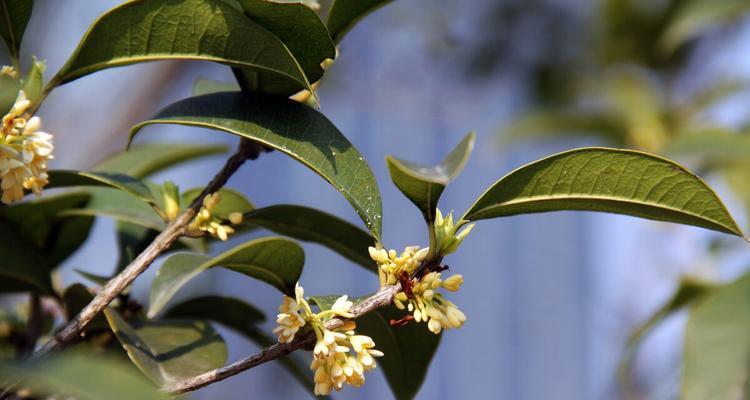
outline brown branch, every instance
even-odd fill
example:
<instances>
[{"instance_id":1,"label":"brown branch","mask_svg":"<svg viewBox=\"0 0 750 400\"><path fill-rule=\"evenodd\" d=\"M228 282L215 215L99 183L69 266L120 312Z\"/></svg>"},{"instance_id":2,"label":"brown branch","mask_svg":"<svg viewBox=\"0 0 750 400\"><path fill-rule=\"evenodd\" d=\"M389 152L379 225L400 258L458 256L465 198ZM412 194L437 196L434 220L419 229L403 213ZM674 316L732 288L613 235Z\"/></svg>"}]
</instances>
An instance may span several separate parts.
<instances>
[{"instance_id":1,"label":"brown branch","mask_svg":"<svg viewBox=\"0 0 750 400\"><path fill-rule=\"evenodd\" d=\"M311 331L306 334L298 335L291 343L278 343L265 348L256 354L228 365L179 382L168 385L161 390L171 395L176 395L196 390L203 387L223 380L264 363L284 356L294 351L304 349L311 350L315 342L315 336ZM390 286L385 286L372 295L352 308L351 312L355 319L378 308L391 304L395 295L401 290L401 284ZM338 318L333 318L325 323L327 329L332 330L342 326L345 321Z\"/></svg>"},{"instance_id":2,"label":"brown branch","mask_svg":"<svg viewBox=\"0 0 750 400\"><path fill-rule=\"evenodd\" d=\"M204 197L219 190L247 159L256 159L264 149L263 145L244 139L240 143L238 149L227 161L222 169L203 190L199 196L191 203L189 207L167 226L141 254L135 259L120 273L109 281L87 306L60 331L34 353L32 358L36 359L44 357L52 352L61 348L78 337L85 327L100 313L143 272L147 269L156 258L184 234L187 226L192 220L202 205Z\"/></svg>"}]
</instances>

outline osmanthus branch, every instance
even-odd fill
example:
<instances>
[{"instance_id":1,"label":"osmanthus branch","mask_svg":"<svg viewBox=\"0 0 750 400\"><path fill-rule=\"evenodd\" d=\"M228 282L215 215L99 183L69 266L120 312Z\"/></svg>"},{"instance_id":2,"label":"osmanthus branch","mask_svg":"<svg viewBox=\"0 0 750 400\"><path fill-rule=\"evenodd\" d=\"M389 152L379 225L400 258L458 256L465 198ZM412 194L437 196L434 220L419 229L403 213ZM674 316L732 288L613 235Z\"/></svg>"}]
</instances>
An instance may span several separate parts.
<instances>
[{"instance_id":1,"label":"osmanthus branch","mask_svg":"<svg viewBox=\"0 0 750 400\"><path fill-rule=\"evenodd\" d=\"M313 348L316 339L314 333L309 332L305 334L297 335L291 343L278 343L265 348L258 353L225 366L182 381L162 387L162 391L172 395L176 395L192 391L223 380L272 360L279 358L298 350L304 349L309 350ZM351 312L355 319L378 308L391 304L395 295L401 290L401 286L398 282L397 285L385 286L372 295L351 308ZM325 323L327 329L332 330L342 326L345 321L338 318L333 318Z\"/></svg>"},{"instance_id":2,"label":"osmanthus branch","mask_svg":"<svg viewBox=\"0 0 750 400\"><path fill-rule=\"evenodd\" d=\"M32 358L41 358L75 340L89 323L100 313L143 272L150 266L155 259L185 233L187 227L201 207L206 196L221 189L247 159L256 159L266 148L260 144L242 138L237 150L226 162L221 170L203 190L197 198L152 241L150 245L119 274L110 280L88 305L60 331L56 334L46 343L33 353Z\"/></svg>"}]
</instances>

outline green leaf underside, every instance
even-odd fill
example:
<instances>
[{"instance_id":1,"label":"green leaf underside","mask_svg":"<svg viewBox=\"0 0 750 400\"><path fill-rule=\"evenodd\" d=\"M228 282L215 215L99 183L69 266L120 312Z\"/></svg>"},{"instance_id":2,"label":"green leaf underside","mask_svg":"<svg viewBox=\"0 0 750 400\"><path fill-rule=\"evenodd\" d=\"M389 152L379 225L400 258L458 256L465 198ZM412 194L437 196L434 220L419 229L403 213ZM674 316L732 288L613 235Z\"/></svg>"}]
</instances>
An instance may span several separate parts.
<instances>
[{"instance_id":1,"label":"green leaf underside","mask_svg":"<svg viewBox=\"0 0 750 400\"><path fill-rule=\"evenodd\" d=\"M302 206L290 205L275 205L255 210L245 215L245 223L265 228L277 233L301 240L317 243L327 247L372 272L377 273L377 267L368 254L368 247L373 245L374 240L368 233L344 220L319 210Z\"/></svg>"},{"instance_id":2,"label":"green leaf underside","mask_svg":"<svg viewBox=\"0 0 750 400\"><path fill-rule=\"evenodd\" d=\"M165 400L169 397L161 393L149 382L140 375L129 365L119 360L110 359L99 354L83 354L70 351L43 360L18 364L0 364L0 379L21 380L25 386L33 388L35 394L42 394L57 395L64 394L80 400L99 400L103 399L112 400Z\"/></svg>"},{"instance_id":3,"label":"green leaf underside","mask_svg":"<svg viewBox=\"0 0 750 400\"><path fill-rule=\"evenodd\" d=\"M400 327L391 326L389 321L402 319L408 313L397 309L393 306L385 306L377 309L356 319L357 333L370 336L376 344L375 348L383 352L384 356L377 359L378 365L383 371L394 396L398 399L413 399L424 381L432 359L440 342L441 335L435 335L428 330L426 324L412 322ZM340 295L330 295L326 296L313 296L309 299L322 310L328 310ZM364 298L354 300L355 304Z\"/></svg>"},{"instance_id":4,"label":"green leaf underside","mask_svg":"<svg viewBox=\"0 0 750 400\"><path fill-rule=\"evenodd\" d=\"M427 167L389 156L385 158L393 182L406 197L413 203L426 215L432 219L440 197L447 184L459 174L466 164L474 146L475 134L470 131L462 140L445 158L438 166Z\"/></svg>"},{"instance_id":5,"label":"green leaf underside","mask_svg":"<svg viewBox=\"0 0 750 400\"><path fill-rule=\"evenodd\" d=\"M97 187L89 189L91 196L91 200L84 207L68 210L63 215L94 216L104 216L131 223L154 230L160 230L164 228L165 224L159 215L145 202L133 196L118 189Z\"/></svg>"},{"instance_id":6,"label":"green leaf underside","mask_svg":"<svg viewBox=\"0 0 750 400\"><path fill-rule=\"evenodd\" d=\"M49 172L49 184L47 188L84 186L102 186L114 188L130 194L150 204L154 205L158 204L151 191L145 183L135 178L126 175L100 172L91 172L64 170L53 170Z\"/></svg>"},{"instance_id":7,"label":"green leaf underside","mask_svg":"<svg viewBox=\"0 0 750 400\"><path fill-rule=\"evenodd\" d=\"M250 241L213 258L203 255L191 253L176 253L168 258L157 273L150 290L150 305L148 315L151 318L158 314L179 289L200 273L212 267L223 267L242 274L265 282L276 288L286 295L293 296L294 287L300 276L304 263L304 253L301 247L292 241L282 238L269 237Z\"/></svg>"},{"instance_id":8,"label":"green leaf underside","mask_svg":"<svg viewBox=\"0 0 750 400\"><path fill-rule=\"evenodd\" d=\"M213 296L205 296L187 300L174 306L165 312L163 319L198 319L209 320L225 326L241 334L262 347L267 347L277 342L262 332L257 325L265 321L265 315L255 307L241 300L229 297ZM312 394L314 384L310 371L299 362L292 354L282 358L277 359L288 372L308 391Z\"/></svg>"},{"instance_id":9,"label":"green leaf underside","mask_svg":"<svg viewBox=\"0 0 750 400\"><path fill-rule=\"evenodd\" d=\"M23 35L32 13L33 5L33 0L2 0L0 3L0 34L5 42L12 58L17 59L19 55L19 51Z\"/></svg>"},{"instance_id":10,"label":"green leaf underside","mask_svg":"<svg viewBox=\"0 0 750 400\"><path fill-rule=\"evenodd\" d=\"M227 146L204 145L200 146L162 143L153 143L133 147L127 151L117 153L103 160L93 167L93 171L124 174L132 177L141 179L167 168L184 162L211 155L226 153Z\"/></svg>"},{"instance_id":11,"label":"green leaf underside","mask_svg":"<svg viewBox=\"0 0 750 400\"><path fill-rule=\"evenodd\" d=\"M330 7L327 21L327 25L330 33L335 42L339 43L347 32L360 20L368 14L389 3L394 0L334 0Z\"/></svg>"},{"instance_id":12,"label":"green leaf underside","mask_svg":"<svg viewBox=\"0 0 750 400\"><path fill-rule=\"evenodd\" d=\"M713 191L699 178L674 162L652 155L636 151L604 148L583 148L557 154L526 165L510 173L498 181L480 197L463 218L469 220L475 220L530 213L566 210L597 211L629 215L648 219L692 225L742 237L742 232L723 204Z\"/></svg>"},{"instance_id":13,"label":"green leaf underside","mask_svg":"<svg viewBox=\"0 0 750 400\"><path fill-rule=\"evenodd\" d=\"M244 11L249 18L275 35L283 42L298 62L310 82L314 82L320 79L323 74L321 63L328 59L333 59L336 54L335 47L325 26L315 11L301 3L278 3L262 0L238 0ZM283 82L273 82L279 80L272 76L259 76L255 71L244 71L240 75L245 81L241 86L268 92L284 95L293 94L299 90L294 87L284 88Z\"/></svg>"},{"instance_id":14,"label":"green leaf underside","mask_svg":"<svg viewBox=\"0 0 750 400\"><path fill-rule=\"evenodd\" d=\"M701 400L708 399L725 400L742 398L743 388L750 377L750 305L750 272L726 286L712 293L691 310L686 328L682 399L689 400Z\"/></svg>"},{"instance_id":15,"label":"green leaf underside","mask_svg":"<svg viewBox=\"0 0 750 400\"><path fill-rule=\"evenodd\" d=\"M218 191L221 200L211 210L212 215L222 219L228 219L229 215L236 212L243 214L253 211L255 207L244 195L231 189L224 188ZM181 207L188 207L197 196L202 192L203 188L193 188L182 193L181 198Z\"/></svg>"},{"instance_id":16,"label":"green leaf underside","mask_svg":"<svg viewBox=\"0 0 750 400\"><path fill-rule=\"evenodd\" d=\"M227 132L265 144L293 157L320 175L344 195L375 237L379 238L382 222L382 205L376 180L366 161L337 128L320 113L307 106L286 98L265 94L244 95L238 92L224 92L189 98L173 104L162 110L152 119L136 125L131 132L131 140L144 126L152 124L176 124L208 128Z\"/></svg>"},{"instance_id":17,"label":"green leaf underside","mask_svg":"<svg viewBox=\"0 0 750 400\"><path fill-rule=\"evenodd\" d=\"M239 85L235 82L225 82L202 77L198 77L194 82L191 94L193 96L198 96L208 94L230 91L239 91L240 89Z\"/></svg>"},{"instance_id":18,"label":"green leaf underside","mask_svg":"<svg viewBox=\"0 0 750 400\"><path fill-rule=\"evenodd\" d=\"M150 379L159 386L187 379L224 365L227 360L227 348L222 338L208 323L201 321L136 321L128 324L116 311L108 308L104 312L111 328L135 365Z\"/></svg>"},{"instance_id":19,"label":"green leaf underside","mask_svg":"<svg viewBox=\"0 0 750 400\"><path fill-rule=\"evenodd\" d=\"M299 65L284 44L274 35L252 21L232 6L220 0L135 0L117 7L100 17L89 30L72 56L58 74L62 84L102 69L149 61L169 59L190 59L212 61L236 67L253 69L277 76L302 90L309 89L309 84Z\"/></svg>"}]
</instances>

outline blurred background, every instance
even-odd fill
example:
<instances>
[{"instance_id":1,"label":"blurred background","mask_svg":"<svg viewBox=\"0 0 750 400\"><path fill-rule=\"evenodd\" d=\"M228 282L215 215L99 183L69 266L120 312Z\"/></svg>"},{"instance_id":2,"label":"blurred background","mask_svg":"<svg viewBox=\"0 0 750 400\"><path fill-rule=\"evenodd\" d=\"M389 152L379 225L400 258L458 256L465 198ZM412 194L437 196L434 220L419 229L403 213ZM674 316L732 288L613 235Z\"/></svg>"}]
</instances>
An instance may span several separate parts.
<instances>
[{"instance_id":1,"label":"blurred background","mask_svg":"<svg viewBox=\"0 0 750 400\"><path fill-rule=\"evenodd\" d=\"M748 116L746 81L750 78L750 6L747 1L611 0L398 0L373 14L349 33L319 90L322 111L368 159L380 183L384 204L384 244L390 248L428 244L419 212L391 185L383 156L390 154L424 164L437 163L470 129L478 132L477 147L463 174L446 190L439 208L462 213L485 188L513 168L554 152L585 145L605 145L643 149L680 159L711 182L736 216L744 215L750 190L744 190L743 160L698 156L692 135L743 135ZM610 215L565 212L483 221L447 263L467 279L463 289L451 298L469 317L463 329L446 332L418 398L583 399L674 399L678 395L684 315L673 316L651 334L637 352L629 386L618 384L617 368L630 332L667 300L685 274L724 282L744 271L749 254L740 239L725 239L709 231ZM193 82L200 77L233 82L229 68L212 63L164 62L106 70L56 89L41 109L45 130L55 133L55 168L84 169L124 147L129 128L163 106L190 95ZM312 172L275 151L247 164L227 185L244 193L258 206L289 202L317 207L360 225L358 218L343 197ZM28 66L31 53L48 62L48 77L61 67L95 17L118 4L119 0L39 0L27 31L22 55ZM375 291L378 282L365 270L319 246L304 243L308 261L301 282L310 294L346 292L357 297ZM284 370L271 363L192 394L195 399L236 399L254 397L304 398L308 396ZM217 269L201 276L175 300L217 292L244 298L273 316L282 298L266 285ZM88 243L62 269L65 284L81 280L73 268L104 274L112 272L117 259L113 221L99 217ZM235 138L209 130L165 126L149 127L138 142L236 143ZM218 155L158 175L156 181L172 179L184 189L205 184L224 162ZM384 399L392 396L380 372L374 372L361 389L347 388L334 398ZM223 328L233 361L259 350L255 345ZM134 295L145 302L156 265L136 281ZM246 234L216 248L217 252L248 239Z\"/></svg>"}]
</instances>

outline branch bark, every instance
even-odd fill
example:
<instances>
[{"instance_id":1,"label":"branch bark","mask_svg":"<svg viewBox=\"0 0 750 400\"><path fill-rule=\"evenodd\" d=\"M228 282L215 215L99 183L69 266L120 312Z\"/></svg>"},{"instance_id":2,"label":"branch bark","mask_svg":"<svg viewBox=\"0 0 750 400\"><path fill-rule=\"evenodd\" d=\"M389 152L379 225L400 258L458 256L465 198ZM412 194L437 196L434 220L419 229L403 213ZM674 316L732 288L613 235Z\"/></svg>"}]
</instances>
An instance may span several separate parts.
<instances>
[{"instance_id":1,"label":"branch bark","mask_svg":"<svg viewBox=\"0 0 750 400\"><path fill-rule=\"evenodd\" d=\"M287 355L294 351L303 349L311 350L315 343L315 336L311 331L305 334L297 335L291 343L278 343L265 348L258 353L225 366L182 381L165 386L161 390L171 395L176 395L192 391L223 380L264 363ZM390 286L385 286L369 297L352 308L351 312L355 319L378 308L391 304L395 295L401 290L401 284ZM342 326L346 320L334 318L326 322L326 328L332 330Z\"/></svg>"},{"instance_id":2,"label":"branch bark","mask_svg":"<svg viewBox=\"0 0 750 400\"><path fill-rule=\"evenodd\" d=\"M167 226L141 254L135 259L119 274L110 280L85 308L60 331L34 353L31 358L37 359L42 358L54 351L60 349L80 335L84 328L112 301L136 279L141 273L145 271L158 256L172 245L179 238L183 235L188 225L202 206L203 200L208 194L216 192L224 186L228 180L247 159L256 159L265 148L258 143L243 139L237 150L227 161L222 169L203 190L199 196L191 203L189 207Z\"/></svg>"}]
</instances>

